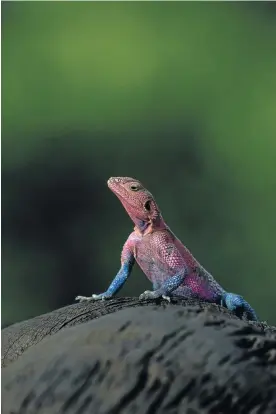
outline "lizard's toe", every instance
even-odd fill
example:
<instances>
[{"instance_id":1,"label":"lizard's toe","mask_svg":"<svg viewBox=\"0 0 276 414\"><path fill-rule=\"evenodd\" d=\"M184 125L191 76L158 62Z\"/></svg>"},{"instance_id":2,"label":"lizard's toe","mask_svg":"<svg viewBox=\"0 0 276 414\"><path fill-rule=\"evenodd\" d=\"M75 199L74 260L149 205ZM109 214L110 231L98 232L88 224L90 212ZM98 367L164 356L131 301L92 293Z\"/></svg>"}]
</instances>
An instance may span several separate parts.
<instances>
[{"instance_id":1,"label":"lizard's toe","mask_svg":"<svg viewBox=\"0 0 276 414\"><path fill-rule=\"evenodd\" d=\"M150 295L151 291L147 291L149 290L146 291L139 296L140 301L141 300L144 300L149 298L149 293Z\"/></svg>"},{"instance_id":2,"label":"lizard's toe","mask_svg":"<svg viewBox=\"0 0 276 414\"><path fill-rule=\"evenodd\" d=\"M90 301L103 300L105 299L105 296L102 294L96 295L98 294L93 294L89 297L83 296L78 296L74 299L77 301L82 302Z\"/></svg>"},{"instance_id":3,"label":"lizard's toe","mask_svg":"<svg viewBox=\"0 0 276 414\"><path fill-rule=\"evenodd\" d=\"M163 299L169 301L167 302L171 302L171 298L169 296L163 295L162 296Z\"/></svg>"},{"instance_id":4,"label":"lizard's toe","mask_svg":"<svg viewBox=\"0 0 276 414\"><path fill-rule=\"evenodd\" d=\"M103 301L107 299L111 298L111 295L109 295L102 293L104 294L92 294L91 298L93 298L91 299L95 301L97 300L101 300Z\"/></svg>"},{"instance_id":5,"label":"lizard's toe","mask_svg":"<svg viewBox=\"0 0 276 414\"><path fill-rule=\"evenodd\" d=\"M78 296L75 298L75 301L83 302L88 301L94 300L93 299L92 297Z\"/></svg>"},{"instance_id":6,"label":"lizard's toe","mask_svg":"<svg viewBox=\"0 0 276 414\"><path fill-rule=\"evenodd\" d=\"M140 301L141 300L156 299L162 296L162 294L156 290L157 291L146 291L139 296Z\"/></svg>"}]
</instances>

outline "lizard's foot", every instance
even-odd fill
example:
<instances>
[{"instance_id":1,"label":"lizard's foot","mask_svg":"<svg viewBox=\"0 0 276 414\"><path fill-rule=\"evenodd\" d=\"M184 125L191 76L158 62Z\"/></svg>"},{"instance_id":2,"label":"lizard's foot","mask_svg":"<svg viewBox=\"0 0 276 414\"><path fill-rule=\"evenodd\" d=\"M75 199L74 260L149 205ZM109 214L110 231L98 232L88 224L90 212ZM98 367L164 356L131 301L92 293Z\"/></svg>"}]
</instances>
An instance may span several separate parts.
<instances>
[{"instance_id":1,"label":"lizard's foot","mask_svg":"<svg viewBox=\"0 0 276 414\"><path fill-rule=\"evenodd\" d=\"M253 308L246 302L242 296L232 293L225 293L222 297L221 301L221 305L234 312L237 316L242 317L246 314L248 320L258 321L258 318Z\"/></svg>"},{"instance_id":2,"label":"lizard's foot","mask_svg":"<svg viewBox=\"0 0 276 414\"><path fill-rule=\"evenodd\" d=\"M77 296L75 299L75 300L80 302L91 301L103 300L111 298L111 296L104 293L100 294L93 294L89 297L83 296Z\"/></svg>"},{"instance_id":3,"label":"lizard's foot","mask_svg":"<svg viewBox=\"0 0 276 414\"><path fill-rule=\"evenodd\" d=\"M148 291L146 291L139 296L139 300L153 299L152 294L152 292L147 290Z\"/></svg>"},{"instance_id":4,"label":"lizard's foot","mask_svg":"<svg viewBox=\"0 0 276 414\"><path fill-rule=\"evenodd\" d=\"M164 294L158 290L154 290L156 291L146 291L139 296L139 298L140 300L155 299L162 297L164 299L169 301L170 303L170 297Z\"/></svg>"},{"instance_id":5,"label":"lizard's foot","mask_svg":"<svg viewBox=\"0 0 276 414\"><path fill-rule=\"evenodd\" d=\"M76 298L75 296L75 301L83 302L86 301L90 301L94 299L92 297L78 296Z\"/></svg>"}]
</instances>

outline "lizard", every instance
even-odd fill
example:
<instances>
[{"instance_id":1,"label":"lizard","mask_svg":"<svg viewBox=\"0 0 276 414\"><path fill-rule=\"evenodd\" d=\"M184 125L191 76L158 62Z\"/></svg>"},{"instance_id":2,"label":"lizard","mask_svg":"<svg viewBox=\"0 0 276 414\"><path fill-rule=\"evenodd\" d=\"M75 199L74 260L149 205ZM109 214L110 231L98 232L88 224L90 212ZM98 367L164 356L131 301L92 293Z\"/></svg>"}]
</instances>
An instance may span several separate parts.
<instances>
[{"instance_id":1,"label":"lizard","mask_svg":"<svg viewBox=\"0 0 276 414\"><path fill-rule=\"evenodd\" d=\"M170 302L171 296L199 299L207 302L219 304L239 316L246 314L249 320L258 320L256 313L249 303L240 295L226 291L204 267L199 263L188 249L174 234L167 225L153 196L138 180L128 177L111 177L107 182L108 187L118 198L135 225L134 229L125 242L121 254L121 265L120 269L108 288L105 292L87 297L78 295L75 300L80 301L103 300L112 298L122 287L130 275L135 261L151 282L153 287L152 291L147 290L138 297L142 300L162 298Z\"/></svg>"}]
</instances>

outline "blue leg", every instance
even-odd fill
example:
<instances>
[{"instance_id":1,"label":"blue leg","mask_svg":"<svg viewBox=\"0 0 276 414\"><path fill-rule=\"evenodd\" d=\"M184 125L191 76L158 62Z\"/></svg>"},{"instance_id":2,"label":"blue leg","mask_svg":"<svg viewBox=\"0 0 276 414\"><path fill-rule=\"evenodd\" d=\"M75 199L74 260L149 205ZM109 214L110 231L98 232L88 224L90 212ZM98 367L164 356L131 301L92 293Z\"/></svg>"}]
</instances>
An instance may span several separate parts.
<instances>
[{"instance_id":1,"label":"blue leg","mask_svg":"<svg viewBox=\"0 0 276 414\"><path fill-rule=\"evenodd\" d=\"M142 300L145 299L155 299L161 297L162 297L167 300L170 301L169 295L182 284L186 275L186 269L183 269L180 273L168 278L161 286L157 288L157 290L150 291L146 291L138 297Z\"/></svg>"},{"instance_id":2,"label":"blue leg","mask_svg":"<svg viewBox=\"0 0 276 414\"><path fill-rule=\"evenodd\" d=\"M246 302L242 296L232 293L225 293L222 297L221 301L221 305L234 312L237 316L242 317L245 312L247 316L247 319L255 321L258 321L258 318L254 310L249 304L250 303Z\"/></svg>"},{"instance_id":3,"label":"blue leg","mask_svg":"<svg viewBox=\"0 0 276 414\"><path fill-rule=\"evenodd\" d=\"M130 275L134 262L134 257L130 256L122 265L119 271L115 277L106 291L106 292L97 295L93 293L91 297L79 296L77 296L75 300L77 300L81 302L84 301L98 300L102 299L102 300L111 298L113 296L121 289L127 279Z\"/></svg>"}]
</instances>

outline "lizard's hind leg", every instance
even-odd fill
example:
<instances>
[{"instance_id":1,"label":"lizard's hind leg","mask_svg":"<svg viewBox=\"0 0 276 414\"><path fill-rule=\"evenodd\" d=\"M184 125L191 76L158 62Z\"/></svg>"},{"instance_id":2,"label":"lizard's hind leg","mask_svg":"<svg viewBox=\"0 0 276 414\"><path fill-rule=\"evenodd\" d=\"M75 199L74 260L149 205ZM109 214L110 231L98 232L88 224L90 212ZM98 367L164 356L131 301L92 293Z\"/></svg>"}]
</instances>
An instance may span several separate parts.
<instances>
[{"instance_id":1,"label":"lizard's hind leg","mask_svg":"<svg viewBox=\"0 0 276 414\"><path fill-rule=\"evenodd\" d=\"M221 301L221 305L234 312L237 316L242 317L245 313L247 317L247 319L255 321L259 321L255 311L254 310L249 304L249 303L245 301L243 297L237 294L231 293L225 293L222 297Z\"/></svg>"}]
</instances>

